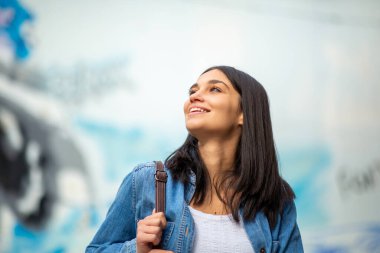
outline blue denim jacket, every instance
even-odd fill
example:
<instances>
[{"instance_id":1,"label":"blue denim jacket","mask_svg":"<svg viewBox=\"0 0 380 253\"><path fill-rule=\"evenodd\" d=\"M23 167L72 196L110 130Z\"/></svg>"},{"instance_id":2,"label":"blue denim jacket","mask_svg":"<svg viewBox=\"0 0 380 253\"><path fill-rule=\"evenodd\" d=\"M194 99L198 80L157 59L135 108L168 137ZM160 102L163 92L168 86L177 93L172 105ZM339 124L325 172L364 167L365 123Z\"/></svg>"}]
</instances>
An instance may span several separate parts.
<instances>
[{"instance_id":1,"label":"blue denim jacket","mask_svg":"<svg viewBox=\"0 0 380 253\"><path fill-rule=\"evenodd\" d=\"M86 248L86 253L95 252L136 252L136 230L137 222L142 219L151 214L154 208L155 198L155 181L154 177L155 169L155 164L152 162L139 165L129 174L125 178L120 187L116 197L108 212L105 220L97 232L92 241ZM166 189L166 212L167 226L163 232L161 243L163 248L179 253L186 252L191 252L194 239L194 222L189 210L188 206L195 189L195 175L191 175L191 183L186 185L172 178L169 170L165 168L168 173L168 179ZM244 220L244 227L251 242L253 248L256 253L272 252L287 252L296 253L303 252L303 248L300 234L296 220L296 209L294 203L292 202L286 206L281 215L279 215L276 226L271 231L267 218L262 212L258 212L254 220Z\"/></svg>"}]
</instances>

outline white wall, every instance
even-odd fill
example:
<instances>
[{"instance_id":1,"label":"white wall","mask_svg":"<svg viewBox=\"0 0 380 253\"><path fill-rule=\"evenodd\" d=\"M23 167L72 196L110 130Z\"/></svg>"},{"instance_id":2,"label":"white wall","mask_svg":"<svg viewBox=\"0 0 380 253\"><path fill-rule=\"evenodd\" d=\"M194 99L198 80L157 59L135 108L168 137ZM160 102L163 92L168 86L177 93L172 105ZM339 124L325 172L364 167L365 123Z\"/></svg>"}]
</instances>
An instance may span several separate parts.
<instances>
[{"instance_id":1,"label":"white wall","mask_svg":"<svg viewBox=\"0 0 380 253\"><path fill-rule=\"evenodd\" d=\"M271 101L272 119L281 162L282 173L295 189L297 196L298 219L307 252L374 252L380 249L378 242L380 223L379 209L380 181L380 99L379 73L380 65L380 22L379 3L375 1L233 1L93 1L56 1L26 0L22 2L35 16L32 26L27 27L28 39L32 45L30 58L16 67L27 76L19 74L19 80L11 81L2 75L0 86L6 91L18 86L35 90L50 101L67 120L64 127L73 132L87 165L85 169L91 176L91 183L79 180L78 185L87 184L97 186L94 191L103 192L100 196L88 194L86 204L57 205L63 218L45 229L56 233L50 237L40 232L27 232L14 223L0 223L3 227L7 224L7 230L1 228L0 237L6 234L5 247L11 252L27 252L18 245L33 245L37 239L41 241L39 253L62 247L71 252L77 252L86 245L102 219L124 175L138 162L162 159L183 142L185 133L181 108L189 87L203 70L212 65L224 64L234 66L252 75L266 87ZM38 73L43 88L28 84L34 74ZM9 55L0 60L12 69L12 61ZM3 220L11 214L7 207L1 207ZM0 52L9 53L10 49L2 43ZM25 232L19 236L12 235L9 230ZM73 224L72 229L64 230L65 224ZM69 237L63 238L64 233L70 233ZM90 203L96 203L95 207L89 207ZM67 238L75 238L74 243ZM31 99L38 97L30 94Z\"/></svg>"}]
</instances>

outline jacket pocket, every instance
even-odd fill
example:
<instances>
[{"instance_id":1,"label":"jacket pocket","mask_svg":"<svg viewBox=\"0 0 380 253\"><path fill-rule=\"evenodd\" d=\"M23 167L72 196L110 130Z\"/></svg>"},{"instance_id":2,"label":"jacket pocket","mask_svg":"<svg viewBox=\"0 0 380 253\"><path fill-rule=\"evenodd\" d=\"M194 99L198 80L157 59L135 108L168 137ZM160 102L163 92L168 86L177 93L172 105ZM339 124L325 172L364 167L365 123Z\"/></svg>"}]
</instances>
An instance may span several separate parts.
<instances>
[{"instance_id":1,"label":"jacket pocket","mask_svg":"<svg viewBox=\"0 0 380 253\"><path fill-rule=\"evenodd\" d=\"M172 235L173 229L174 231L175 223L173 222L167 222L167 225L163 232L162 238L161 243L162 241L162 247L163 249L167 249L169 245L169 241Z\"/></svg>"}]
</instances>

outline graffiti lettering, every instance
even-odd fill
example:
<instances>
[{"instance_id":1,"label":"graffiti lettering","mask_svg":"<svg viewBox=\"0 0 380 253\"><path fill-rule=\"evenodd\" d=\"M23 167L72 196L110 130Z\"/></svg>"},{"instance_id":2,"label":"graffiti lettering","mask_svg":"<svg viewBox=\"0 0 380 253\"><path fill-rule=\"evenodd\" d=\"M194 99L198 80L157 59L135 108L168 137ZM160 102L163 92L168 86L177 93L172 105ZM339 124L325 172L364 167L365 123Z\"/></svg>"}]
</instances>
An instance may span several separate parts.
<instances>
[{"instance_id":1,"label":"graffiti lettering","mask_svg":"<svg viewBox=\"0 0 380 253\"><path fill-rule=\"evenodd\" d=\"M350 194L362 194L374 190L380 183L380 161L376 161L363 170L360 170L360 172L348 172L353 170L347 170L347 167L342 167L338 173L336 179L337 179L337 183L341 196L347 196Z\"/></svg>"}]
</instances>

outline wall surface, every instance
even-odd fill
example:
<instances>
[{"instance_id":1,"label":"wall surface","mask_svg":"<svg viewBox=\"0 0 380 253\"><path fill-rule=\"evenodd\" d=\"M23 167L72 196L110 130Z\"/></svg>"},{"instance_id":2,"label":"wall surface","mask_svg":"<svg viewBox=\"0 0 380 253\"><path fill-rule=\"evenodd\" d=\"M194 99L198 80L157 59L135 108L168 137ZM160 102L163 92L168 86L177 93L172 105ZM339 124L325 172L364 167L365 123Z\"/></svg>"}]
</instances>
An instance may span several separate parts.
<instances>
[{"instance_id":1,"label":"wall surface","mask_svg":"<svg viewBox=\"0 0 380 253\"><path fill-rule=\"evenodd\" d=\"M295 190L299 224L306 252L380 252L380 99L380 2L370 0L360 1L264 1L166 0L162 1L38 0L0 0L0 252L19 253L82 252L103 220L123 178L138 163L165 158L184 141L186 134L182 109L189 88L206 68L213 65L231 65L250 74L263 84L269 94L274 132L283 176Z\"/></svg>"}]
</instances>

